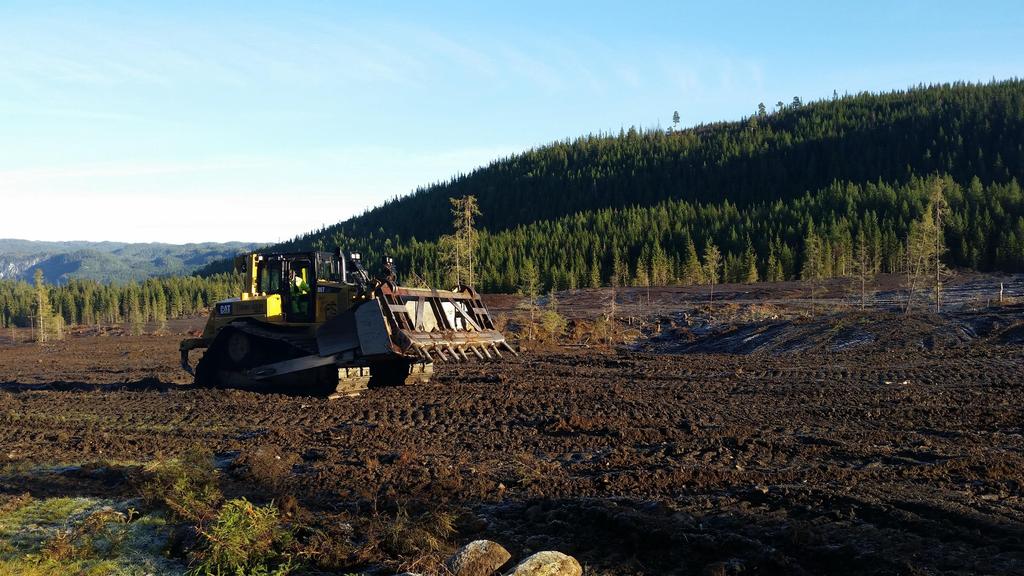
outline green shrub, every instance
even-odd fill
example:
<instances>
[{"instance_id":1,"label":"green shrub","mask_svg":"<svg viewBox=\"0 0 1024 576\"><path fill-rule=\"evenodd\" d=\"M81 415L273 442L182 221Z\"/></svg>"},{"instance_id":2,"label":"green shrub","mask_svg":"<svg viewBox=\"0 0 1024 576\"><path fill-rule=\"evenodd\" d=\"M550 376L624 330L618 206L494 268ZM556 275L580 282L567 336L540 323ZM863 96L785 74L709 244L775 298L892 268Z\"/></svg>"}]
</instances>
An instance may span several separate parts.
<instances>
[{"instance_id":1,"label":"green shrub","mask_svg":"<svg viewBox=\"0 0 1024 576\"><path fill-rule=\"evenodd\" d=\"M278 510L272 503L265 506L256 506L243 498L228 501L221 508L216 520L206 529L201 529L200 534L205 541L204 549L199 553L199 563L189 571L189 576L248 576L285 575L294 568L292 550L295 544L294 533L282 524Z\"/></svg>"},{"instance_id":2,"label":"green shrub","mask_svg":"<svg viewBox=\"0 0 1024 576\"><path fill-rule=\"evenodd\" d=\"M567 322L564 317L554 310L549 309L542 312L538 319L540 327L540 332L545 340L554 341L564 336L567 328Z\"/></svg>"}]
</instances>

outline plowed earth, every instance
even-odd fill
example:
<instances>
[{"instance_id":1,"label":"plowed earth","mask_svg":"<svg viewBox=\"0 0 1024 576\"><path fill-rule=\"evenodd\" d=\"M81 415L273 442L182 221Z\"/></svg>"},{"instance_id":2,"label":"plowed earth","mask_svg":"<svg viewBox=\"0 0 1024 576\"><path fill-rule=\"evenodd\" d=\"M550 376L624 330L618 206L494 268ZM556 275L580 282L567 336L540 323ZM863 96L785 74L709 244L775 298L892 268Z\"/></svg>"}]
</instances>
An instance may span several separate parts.
<instances>
[{"instance_id":1,"label":"plowed earth","mask_svg":"<svg viewBox=\"0 0 1024 576\"><path fill-rule=\"evenodd\" d=\"M268 446L292 466L283 484L308 509L335 512L380 498L414 498L468 511L477 521L460 524L459 542L479 537L500 541L518 557L531 550L557 549L577 556L592 574L929 574L1024 573L1024 407L1024 350L997 337L932 348L864 346L746 354L701 353L673 354L557 347L500 363L439 367L431 385L371 390L358 398L340 401L226 390L192 389L176 366L178 336L82 336L47 345L19 344L0 348L0 493L32 492L36 496L116 493L128 489L109 466L63 467L97 462L140 461L175 454L198 442L227 460Z\"/></svg>"}]
</instances>

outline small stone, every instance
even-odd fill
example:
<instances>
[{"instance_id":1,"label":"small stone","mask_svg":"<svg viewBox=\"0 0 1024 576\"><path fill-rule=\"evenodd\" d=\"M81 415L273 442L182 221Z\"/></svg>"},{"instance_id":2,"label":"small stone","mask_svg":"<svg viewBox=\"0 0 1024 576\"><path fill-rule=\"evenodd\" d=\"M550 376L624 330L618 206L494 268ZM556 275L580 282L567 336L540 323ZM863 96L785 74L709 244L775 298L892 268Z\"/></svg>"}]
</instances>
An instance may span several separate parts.
<instances>
[{"instance_id":1,"label":"small stone","mask_svg":"<svg viewBox=\"0 0 1024 576\"><path fill-rule=\"evenodd\" d=\"M508 561L511 557L510 553L499 544L486 540L476 540L464 546L445 562L445 566L453 576L490 576Z\"/></svg>"},{"instance_id":2,"label":"small stone","mask_svg":"<svg viewBox=\"0 0 1024 576\"><path fill-rule=\"evenodd\" d=\"M519 563L512 571L504 576L582 576L582 566L572 557L556 551L543 551L536 553Z\"/></svg>"}]
</instances>

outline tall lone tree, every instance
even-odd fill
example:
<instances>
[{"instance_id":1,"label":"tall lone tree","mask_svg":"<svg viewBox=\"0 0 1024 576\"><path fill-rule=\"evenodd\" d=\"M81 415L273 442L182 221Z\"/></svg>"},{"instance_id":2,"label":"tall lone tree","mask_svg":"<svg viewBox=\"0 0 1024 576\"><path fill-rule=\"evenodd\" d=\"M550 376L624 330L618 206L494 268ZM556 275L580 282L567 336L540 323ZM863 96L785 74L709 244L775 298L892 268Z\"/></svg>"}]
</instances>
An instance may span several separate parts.
<instances>
[{"instance_id":1,"label":"tall lone tree","mask_svg":"<svg viewBox=\"0 0 1024 576\"><path fill-rule=\"evenodd\" d=\"M466 259L466 284L472 288L474 284L474 255L477 238L477 233L474 227L475 217L481 215L475 195L469 195L459 198L450 198L452 207L454 234L454 246L456 253L456 276L458 283L462 282L460 261L463 254Z\"/></svg>"},{"instance_id":2,"label":"tall lone tree","mask_svg":"<svg viewBox=\"0 0 1024 576\"><path fill-rule=\"evenodd\" d=\"M860 305L861 309L866 308L867 284L873 281L875 276L874 267L871 259L867 240L863 229L857 232L854 249L853 271L855 281L859 284L860 296Z\"/></svg>"},{"instance_id":3,"label":"tall lone tree","mask_svg":"<svg viewBox=\"0 0 1024 576\"><path fill-rule=\"evenodd\" d=\"M41 343L46 341L52 320L52 312L49 298L48 289L45 284L42 270L37 268L34 275L36 307L36 318L38 329L36 336L36 340Z\"/></svg>"},{"instance_id":4,"label":"tall lone tree","mask_svg":"<svg viewBox=\"0 0 1024 576\"><path fill-rule=\"evenodd\" d=\"M941 297L942 279L950 273L941 260L947 251L945 243L943 225L949 206L944 194L944 187L941 179L936 178L933 183L928 210L933 214L934 225L931 231L933 238L933 245L931 250L933 259L933 266L935 274L934 283L935 308L936 312L941 312Z\"/></svg>"},{"instance_id":5,"label":"tall lone tree","mask_svg":"<svg viewBox=\"0 0 1024 576\"><path fill-rule=\"evenodd\" d=\"M709 240L705 243L704 256L704 278L710 286L710 302L713 304L714 286L719 276L719 272L721 265L721 253L717 246Z\"/></svg>"}]
</instances>

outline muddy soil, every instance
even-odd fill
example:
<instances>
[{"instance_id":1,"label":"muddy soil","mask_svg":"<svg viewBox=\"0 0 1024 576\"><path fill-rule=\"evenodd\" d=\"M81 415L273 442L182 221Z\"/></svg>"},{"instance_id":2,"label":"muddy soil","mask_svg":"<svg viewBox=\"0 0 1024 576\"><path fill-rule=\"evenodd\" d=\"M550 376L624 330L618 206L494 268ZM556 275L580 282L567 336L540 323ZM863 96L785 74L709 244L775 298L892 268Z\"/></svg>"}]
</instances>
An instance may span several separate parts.
<instances>
[{"instance_id":1,"label":"muddy soil","mask_svg":"<svg viewBox=\"0 0 1024 576\"><path fill-rule=\"evenodd\" d=\"M530 551L556 549L574 555L594 574L1024 574L1024 406L1024 352L1021 345L984 337L947 346L864 346L753 353L671 353L556 346L501 363L439 367L430 385L372 390L357 398L341 401L237 391L192 389L177 368L177 333L163 336L77 336L53 344L0 346L0 494L109 495L129 490L115 464L177 454L198 442L227 460L269 448L291 467L273 486L250 485L250 491L294 494L302 506L327 513L364 510L369 501L416 499L468 512L475 521L461 522L457 542L483 537L501 542L518 558ZM942 332L930 319L922 330Z\"/></svg>"}]
</instances>

